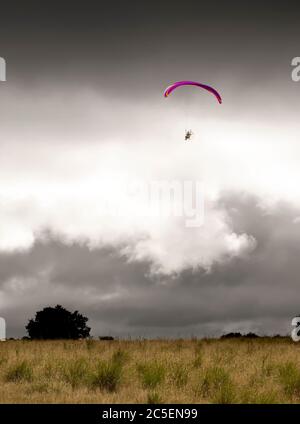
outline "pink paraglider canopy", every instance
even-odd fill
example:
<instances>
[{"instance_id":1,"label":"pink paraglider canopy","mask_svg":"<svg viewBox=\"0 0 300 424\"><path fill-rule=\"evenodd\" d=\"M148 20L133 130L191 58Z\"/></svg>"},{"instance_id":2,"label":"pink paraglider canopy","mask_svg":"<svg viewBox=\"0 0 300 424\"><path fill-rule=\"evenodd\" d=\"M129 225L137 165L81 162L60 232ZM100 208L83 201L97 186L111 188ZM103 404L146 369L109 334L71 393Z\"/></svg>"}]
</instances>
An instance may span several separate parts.
<instances>
[{"instance_id":1,"label":"pink paraglider canopy","mask_svg":"<svg viewBox=\"0 0 300 424\"><path fill-rule=\"evenodd\" d=\"M188 81L179 81L174 83L168 87L166 89L164 92L164 97L168 97L171 93L173 91L177 88L181 86L190 85L199 87L204 89L208 91L214 95L217 99L220 104L222 103L222 99L219 93L212 87L208 85L199 83L200 82Z\"/></svg>"}]
</instances>

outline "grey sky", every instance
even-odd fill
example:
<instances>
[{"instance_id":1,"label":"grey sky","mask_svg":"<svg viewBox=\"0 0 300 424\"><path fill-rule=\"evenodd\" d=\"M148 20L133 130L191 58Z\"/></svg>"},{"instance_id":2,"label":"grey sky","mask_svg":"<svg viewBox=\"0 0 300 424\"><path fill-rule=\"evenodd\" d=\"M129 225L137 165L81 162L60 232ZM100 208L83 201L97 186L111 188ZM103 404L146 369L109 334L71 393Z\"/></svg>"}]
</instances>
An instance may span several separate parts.
<instances>
[{"instance_id":1,"label":"grey sky","mask_svg":"<svg viewBox=\"0 0 300 424\"><path fill-rule=\"evenodd\" d=\"M134 2L96 2L39 5L30 1L17 8L1 5L0 24L0 55L7 60L7 82L0 84L0 316L6 317L9 336L23 336L25 322L41 307L58 303L87 314L95 335L104 334L141 336L218 335L225 331L256 331L269 334L289 332L290 319L300 310L298 295L300 217L299 174L299 99L300 85L291 81L291 59L299 54L298 4L290 1L288 7L281 2ZM120 219L98 214L103 201L121 202L120 188L115 181L126 180L200 180L204 182L206 204L204 228L192 230L184 227L182 220L152 220L127 216ZM177 79L194 79L214 85L221 93L224 101L221 107L208 94L186 89L163 99L163 89ZM187 146L182 141L186 122L186 111L195 134L194 142ZM124 207L133 200L122 200Z\"/></svg>"}]
</instances>

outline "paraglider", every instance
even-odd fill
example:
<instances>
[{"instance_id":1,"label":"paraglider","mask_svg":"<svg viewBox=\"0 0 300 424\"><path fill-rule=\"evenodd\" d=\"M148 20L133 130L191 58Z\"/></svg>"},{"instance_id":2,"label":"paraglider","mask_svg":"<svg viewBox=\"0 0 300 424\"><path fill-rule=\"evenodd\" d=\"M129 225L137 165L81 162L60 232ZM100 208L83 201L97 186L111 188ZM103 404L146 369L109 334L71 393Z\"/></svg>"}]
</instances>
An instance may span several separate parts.
<instances>
[{"instance_id":1,"label":"paraglider","mask_svg":"<svg viewBox=\"0 0 300 424\"><path fill-rule=\"evenodd\" d=\"M191 130L186 130L185 133L185 141L191 140L191 137L193 134Z\"/></svg>"},{"instance_id":2,"label":"paraglider","mask_svg":"<svg viewBox=\"0 0 300 424\"><path fill-rule=\"evenodd\" d=\"M216 90L212 87L208 85L193 81L183 80L184 81L179 81L172 84L165 89L164 93L164 97L167 98L173 91L179 87L184 86L190 85L191 86L195 86L206 90L215 96L215 97L219 103L220 104L222 104L222 99L220 95L217 90ZM191 140L191 137L193 134L191 130L186 130L185 133L185 139L186 141Z\"/></svg>"}]
</instances>

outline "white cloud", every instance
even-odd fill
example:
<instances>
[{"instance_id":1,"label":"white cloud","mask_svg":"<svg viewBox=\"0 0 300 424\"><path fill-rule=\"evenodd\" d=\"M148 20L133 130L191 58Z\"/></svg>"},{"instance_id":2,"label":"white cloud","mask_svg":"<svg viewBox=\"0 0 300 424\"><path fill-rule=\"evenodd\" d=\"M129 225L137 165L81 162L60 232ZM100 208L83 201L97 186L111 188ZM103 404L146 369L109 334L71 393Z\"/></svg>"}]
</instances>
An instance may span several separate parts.
<instances>
[{"instance_id":1,"label":"white cloud","mask_svg":"<svg viewBox=\"0 0 300 424\"><path fill-rule=\"evenodd\" d=\"M298 128L296 123L288 132L274 121L249 122L222 116L222 110L210 105L212 119L207 113L199 115L195 108L191 113L191 125L196 135L192 143L183 143L184 124L181 110L174 101L166 103L163 99L156 99L156 108L152 102L132 103L98 97L87 89L81 95L69 93L69 104L67 108L57 92L51 99L42 98L39 93L15 91L12 99L7 99L7 107L3 112L6 119L2 131L6 136L0 148L0 250L5 251L30 248L41 232L46 228L70 241L86 241L91 248L108 245L119 247L129 260L149 260L152 264L152 271L170 274L188 268L202 267L209 270L213 263L250 252L255 248L255 241L251 234L235 234L225 211L214 203L222 191L236 191L257 195L264 207L272 206L281 200L300 204L298 189L299 173L297 157L300 152L297 141ZM143 181L163 180L168 181L200 180L204 183L206 203L204 226L197 228L186 228L183 219L160 217L143 217L130 214L123 216L103 214L103 210L109 205L119 209L122 198L122 207L129 210L134 201L138 207L139 200L130 195L124 197L119 182L137 180ZM15 111L13 105L17 102L23 118L22 125L13 125Z\"/></svg>"}]
</instances>

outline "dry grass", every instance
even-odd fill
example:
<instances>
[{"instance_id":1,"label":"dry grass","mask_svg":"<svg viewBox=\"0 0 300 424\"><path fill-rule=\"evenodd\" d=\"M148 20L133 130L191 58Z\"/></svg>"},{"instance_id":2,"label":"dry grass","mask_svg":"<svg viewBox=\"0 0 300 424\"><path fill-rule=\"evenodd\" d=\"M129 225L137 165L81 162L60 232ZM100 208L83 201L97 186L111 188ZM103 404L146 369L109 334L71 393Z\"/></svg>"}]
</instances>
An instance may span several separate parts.
<instances>
[{"instance_id":1,"label":"dry grass","mask_svg":"<svg viewBox=\"0 0 300 424\"><path fill-rule=\"evenodd\" d=\"M300 344L294 343L288 338L261 339L193 340L83 341L9 341L0 343L0 403L206 403L300 403Z\"/></svg>"}]
</instances>

